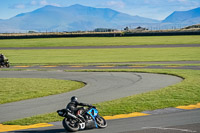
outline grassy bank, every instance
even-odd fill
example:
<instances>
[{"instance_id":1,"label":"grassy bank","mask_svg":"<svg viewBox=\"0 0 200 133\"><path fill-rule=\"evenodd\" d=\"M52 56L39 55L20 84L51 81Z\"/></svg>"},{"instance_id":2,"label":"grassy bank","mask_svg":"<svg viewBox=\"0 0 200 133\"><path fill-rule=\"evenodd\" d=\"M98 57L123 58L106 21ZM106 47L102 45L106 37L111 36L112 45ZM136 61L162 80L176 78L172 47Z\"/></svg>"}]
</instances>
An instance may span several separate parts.
<instances>
[{"instance_id":1,"label":"grassy bank","mask_svg":"<svg viewBox=\"0 0 200 133\"><path fill-rule=\"evenodd\" d=\"M140 112L148 110L152 110L171 107L176 107L180 105L184 105L195 104L199 102L200 102L200 82L197 80L200 80L200 71L196 70L134 70L138 72L144 71L142 72L160 73L176 75L184 78L184 81L175 85L171 86L158 90L146 93L136 95L107 102L101 103L96 106L100 108L101 115L105 116L108 115L114 115L124 113L124 114L134 112Z\"/></svg>"},{"instance_id":2,"label":"grassy bank","mask_svg":"<svg viewBox=\"0 0 200 133\"><path fill-rule=\"evenodd\" d=\"M200 77L200 71L194 70L171 70L167 69L163 70L163 69L158 70L145 69L141 70L96 70L99 71L113 71L134 72L146 72L155 73L170 74L179 76L184 78L184 80L180 83L158 90L146 93L131 96L111 101L100 103L95 106L97 106L99 110L101 115L105 116L106 115L112 115L129 113L134 112L139 112L149 110L153 110L163 108L171 107L175 107L181 105L195 104L199 102L200 102L200 81L199 83ZM54 113L35 116L14 121L6 122L3 124L12 124L27 125L37 123L46 122L61 121L63 117L59 117L54 111Z\"/></svg>"},{"instance_id":3,"label":"grassy bank","mask_svg":"<svg viewBox=\"0 0 200 133\"><path fill-rule=\"evenodd\" d=\"M49 38L29 39L12 39L0 40L0 47L47 47L66 46L102 46L121 45L150 45L169 44L200 44L200 36L198 35L191 35L189 36L155 36L135 37L87 37L67 38Z\"/></svg>"},{"instance_id":4,"label":"grassy bank","mask_svg":"<svg viewBox=\"0 0 200 133\"><path fill-rule=\"evenodd\" d=\"M29 65L38 65L43 64L50 65L55 64L53 65L84 63L99 63L120 62L124 62L145 61L188 61L199 60L200 58L200 47L191 47L187 48L183 47L184 48L132 48L110 49L56 49L44 50L46 49L34 50L1 50L0 52L4 53L9 59L12 65L20 65L24 64Z\"/></svg>"},{"instance_id":5,"label":"grassy bank","mask_svg":"<svg viewBox=\"0 0 200 133\"><path fill-rule=\"evenodd\" d=\"M1 84L0 91L0 104L17 101L28 99L30 99L40 97L67 92L77 89L78 89L84 86L84 83L73 81L62 80L52 79L42 79L24 78L0 78L0 86Z\"/></svg>"}]
</instances>

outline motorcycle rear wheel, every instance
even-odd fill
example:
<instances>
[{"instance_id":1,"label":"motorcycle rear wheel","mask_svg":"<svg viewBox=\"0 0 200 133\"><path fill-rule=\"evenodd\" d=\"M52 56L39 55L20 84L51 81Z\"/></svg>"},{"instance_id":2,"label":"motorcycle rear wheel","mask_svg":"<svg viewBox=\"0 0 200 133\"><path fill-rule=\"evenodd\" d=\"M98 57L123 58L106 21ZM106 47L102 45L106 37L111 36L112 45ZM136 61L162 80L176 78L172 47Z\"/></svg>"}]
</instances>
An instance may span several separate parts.
<instances>
[{"instance_id":1,"label":"motorcycle rear wheel","mask_svg":"<svg viewBox=\"0 0 200 133\"><path fill-rule=\"evenodd\" d=\"M9 62L8 64L7 62L6 67L9 68L10 66Z\"/></svg>"},{"instance_id":2,"label":"motorcycle rear wheel","mask_svg":"<svg viewBox=\"0 0 200 133\"><path fill-rule=\"evenodd\" d=\"M103 128L107 127L107 123L105 119L103 117L99 116L98 116L94 119L96 119L96 122L99 128Z\"/></svg>"},{"instance_id":3,"label":"motorcycle rear wheel","mask_svg":"<svg viewBox=\"0 0 200 133\"><path fill-rule=\"evenodd\" d=\"M75 132L79 130L79 124L78 123L74 123L70 122L71 121L66 118L64 118L62 123L64 128L66 128L64 129L70 132Z\"/></svg>"}]
</instances>

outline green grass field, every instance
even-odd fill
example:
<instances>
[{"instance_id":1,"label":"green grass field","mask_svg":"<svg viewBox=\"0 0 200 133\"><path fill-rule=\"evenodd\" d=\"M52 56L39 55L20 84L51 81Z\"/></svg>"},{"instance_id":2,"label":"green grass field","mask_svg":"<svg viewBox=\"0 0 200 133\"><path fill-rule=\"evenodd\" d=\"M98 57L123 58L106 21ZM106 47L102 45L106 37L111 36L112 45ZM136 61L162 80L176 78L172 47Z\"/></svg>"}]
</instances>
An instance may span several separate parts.
<instances>
[{"instance_id":1,"label":"green grass field","mask_svg":"<svg viewBox=\"0 0 200 133\"><path fill-rule=\"evenodd\" d=\"M38 65L42 64L49 65L55 64L54 65L70 64L89 63L99 63L120 62L125 62L146 61L189 61L200 60L200 47L190 47L188 48L133 48L111 49L61 49L53 50L55 49L45 50L46 49L38 50L1 50L0 52L4 53L9 59L12 65L20 65L24 64L29 65Z\"/></svg>"},{"instance_id":2,"label":"green grass field","mask_svg":"<svg viewBox=\"0 0 200 133\"><path fill-rule=\"evenodd\" d=\"M99 46L118 45L150 45L169 44L200 44L200 36L198 35L194 36L157 36L133 37L87 37L67 38L50 38L30 39L12 39L0 40L0 47L47 47L66 46Z\"/></svg>"},{"instance_id":3,"label":"green grass field","mask_svg":"<svg viewBox=\"0 0 200 133\"><path fill-rule=\"evenodd\" d=\"M0 104L17 101L34 98L40 97L67 92L77 89L78 89L84 86L84 83L73 81L64 80L50 79L43 79L23 78L0 78L0 86L1 84L0 91Z\"/></svg>"}]
</instances>

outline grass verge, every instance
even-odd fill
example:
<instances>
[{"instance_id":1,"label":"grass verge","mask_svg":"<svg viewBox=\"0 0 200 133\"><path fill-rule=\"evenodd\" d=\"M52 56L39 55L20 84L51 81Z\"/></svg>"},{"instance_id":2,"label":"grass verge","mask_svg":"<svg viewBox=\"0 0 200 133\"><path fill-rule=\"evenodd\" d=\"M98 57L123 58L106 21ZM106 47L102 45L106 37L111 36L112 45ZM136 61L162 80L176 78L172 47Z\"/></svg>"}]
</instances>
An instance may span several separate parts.
<instances>
[{"instance_id":1,"label":"grass verge","mask_svg":"<svg viewBox=\"0 0 200 133\"><path fill-rule=\"evenodd\" d=\"M86 37L66 38L49 38L29 39L6 39L0 40L0 47L45 47L74 46L102 46L121 45L151 45L170 44L200 44L200 39L199 35L191 35L189 36L153 36L133 37Z\"/></svg>"},{"instance_id":2,"label":"grass verge","mask_svg":"<svg viewBox=\"0 0 200 133\"><path fill-rule=\"evenodd\" d=\"M0 104L17 101L28 99L30 99L40 97L67 92L77 89L78 89L84 86L84 83L80 82L64 80L50 79L22 78L0 78L0 85L1 83L0 92Z\"/></svg>"},{"instance_id":3,"label":"grass verge","mask_svg":"<svg viewBox=\"0 0 200 133\"><path fill-rule=\"evenodd\" d=\"M115 100L96 104L96 105L100 112L100 115L104 116L109 115L124 114L134 112L139 112L148 110L152 110L170 107L175 107L180 105L184 105L195 104L199 102L200 102L200 71L196 70L187 70L165 69L141 69L139 70L135 69L131 69L133 70L84 70L87 71L113 71L134 72L138 72L157 73L174 75L179 76L184 78L185 80L180 83L154 91L136 95L131 96ZM3 124L20 125L26 125L45 122L61 121L63 118L58 116L55 112L54 113L34 116L32 117L22 119L3 123Z\"/></svg>"},{"instance_id":4,"label":"grass verge","mask_svg":"<svg viewBox=\"0 0 200 133\"><path fill-rule=\"evenodd\" d=\"M39 65L43 64L50 65L62 65L66 64L97 63L108 63L112 62L119 63L127 62L148 61L198 61L200 58L200 47L190 47L186 48L185 47L181 48L130 48L108 49L51 49L47 50L43 49L37 50L1 50L0 52L5 53L3 54L8 55L8 57L11 63L11 65L18 65L16 64L25 65Z\"/></svg>"},{"instance_id":5,"label":"grass verge","mask_svg":"<svg viewBox=\"0 0 200 133\"><path fill-rule=\"evenodd\" d=\"M105 116L108 115L125 114L133 112L139 112L148 110L152 110L170 107L176 107L180 105L184 105L195 104L199 102L200 100L200 84L198 80L200 80L200 71L196 70L174 70L176 69L171 70L167 69L163 70L152 69L154 70L135 70L133 71L140 72L144 72L157 73L174 75L179 76L184 78L184 81L175 85L163 88L162 89L146 93L136 95L107 102L104 102L97 105L98 108L100 109L101 115Z\"/></svg>"}]
</instances>

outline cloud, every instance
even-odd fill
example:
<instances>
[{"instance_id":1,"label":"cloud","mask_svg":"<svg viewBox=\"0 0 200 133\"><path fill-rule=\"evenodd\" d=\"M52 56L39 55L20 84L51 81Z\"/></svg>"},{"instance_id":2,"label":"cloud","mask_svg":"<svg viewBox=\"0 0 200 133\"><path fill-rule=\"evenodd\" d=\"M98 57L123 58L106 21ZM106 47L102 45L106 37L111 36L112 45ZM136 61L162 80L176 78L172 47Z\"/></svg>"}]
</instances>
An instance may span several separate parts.
<instances>
[{"instance_id":1,"label":"cloud","mask_svg":"<svg viewBox=\"0 0 200 133\"><path fill-rule=\"evenodd\" d=\"M185 5L194 3L195 1L196 0L190 1L192 0L168 0L169 3L181 4L185 4Z\"/></svg>"},{"instance_id":2,"label":"cloud","mask_svg":"<svg viewBox=\"0 0 200 133\"><path fill-rule=\"evenodd\" d=\"M188 0L168 0L168 2L188 2Z\"/></svg>"},{"instance_id":3,"label":"cloud","mask_svg":"<svg viewBox=\"0 0 200 133\"><path fill-rule=\"evenodd\" d=\"M125 3L122 1L110 1L105 4L108 6L113 6L119 8L124 8L125 7Z\"/></svg>"},{"instance_id":4,"label":"cloud","mask_svg":"<svg viewBox=\"0 0 200 133\"><path fill-rule=\"evenodd\" d=\"M30 2L30 5L34 5L33 6L37 5L37 1L34 0Z\"/></svg>"},{"instance_id":5,"label":"cloud","mask_svg":"<svg viewBox=\"0 0 200 133\"><path fill-rule=\"evenodd\" d=\"M25 9L26 8L25 4L15 4L13 5L8 8L15 9Z\"/></svg>"},{"instance_id":6,"label":"cloud","mask_svg":"<svg viewBox=\"0 0 200 133\"><path fill-rule=\"evenodd\" d=\"M39 3L40 7L41 6L49 5L56 6L60 7L62 5L55 3L50 3L45 0L41 0Z\"/></svg>"},{"instance_id":7,"label":"cloud","mask_svg":"<svg viewBox=\"0 0 200 133\"><path fill-rule=\"evenodd\" d=\"M46 0L33 0L28 3L22 3L24 4L21 3L15 4L9 7L9 8L14 9L26 9L32 7L39 7L49 5L60 7L61 7L61 5L56 3L50 3Z\"/></svg>"},{"instance_id":8,"label":"cloud","mask_svg":"<svg viewBox=\"0 0 200 133\"><path fill-rule=\"evenodd\" d=\"M47 1L45 0L43 0L38 3L43 6L45 5L49 5Z\"/></svg>"}]
</instances>

